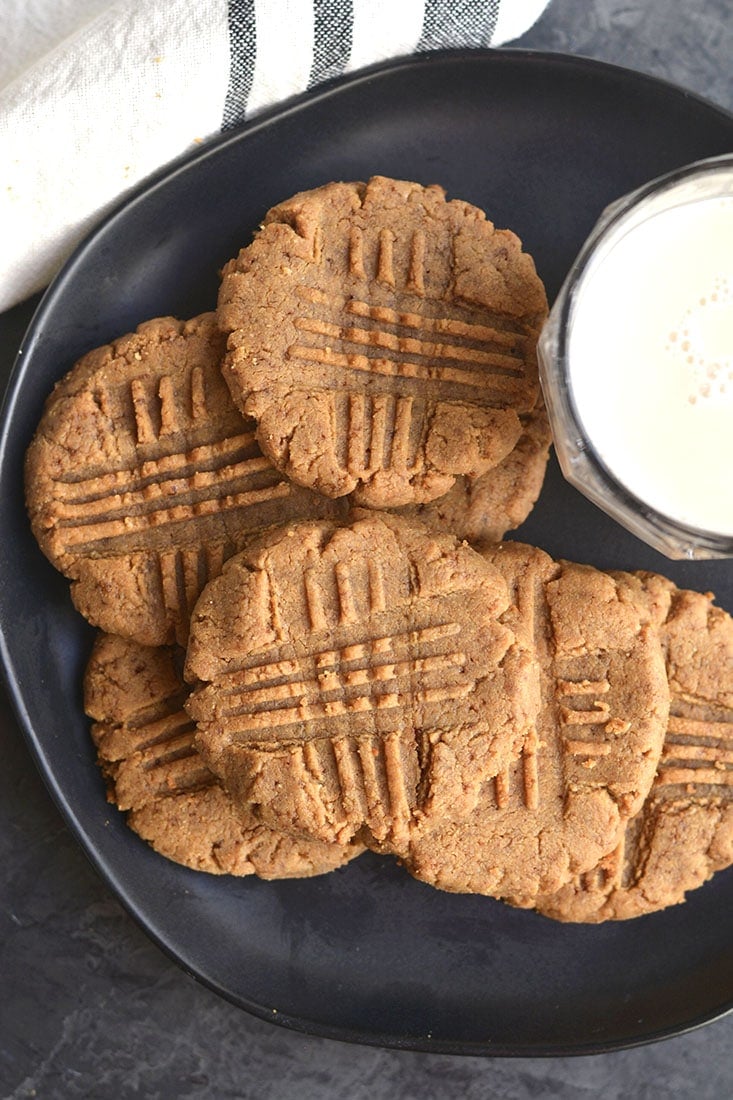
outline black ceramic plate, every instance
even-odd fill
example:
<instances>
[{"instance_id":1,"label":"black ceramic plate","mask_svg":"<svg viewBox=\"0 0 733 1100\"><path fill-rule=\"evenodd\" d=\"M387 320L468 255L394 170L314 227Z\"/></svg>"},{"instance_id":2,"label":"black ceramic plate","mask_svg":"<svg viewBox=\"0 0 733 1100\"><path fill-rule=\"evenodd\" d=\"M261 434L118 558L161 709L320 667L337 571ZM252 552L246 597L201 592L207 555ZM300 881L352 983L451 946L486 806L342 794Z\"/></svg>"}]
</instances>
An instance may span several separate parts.
<instances>
[{"instance_id":1,"label":"black ceramic plate","mask_svg":"<svg viewBox=\"0 0 733 1100\"><path fill-rule=\"evenodd\" d=\"M28 333L9 389L0 444L0 625L7 678L23 731L70 826L106 881L149 934L190 972L252 1013L308 1032L370 1043L452 1052L526 1055L606 1050L675 1033L721 1014L733 1004L733 948L730 935L733 874L721 873L680 907L630 922L593 927L564 926L485 898L444 894L415 882L390 861L367 855L345 869L312 881L275 883L212 877L188 871L158 857L125 828L119 815L106 806L80 703L80 678L92 636L70 605L66 583L43 559L28 530L22 503L22 459L48 391L80 354L158 314L188 316L215 304L218 267L246 241L270 205L296 191L337 178L363 178L374 172L444 185L450 194L484 206L495 223L518 231L553 296L578 248L605 203L652 177L692 160L733 148L733 117L670 85L586 60L511 52L439 54L381 67L303 99L207 149L134 196L82 245L45 298ZM682 586L716 590L723 605L733 611L733 563L668 563L613 523L566 485L552 465L539 504L519 535L559 555L604 566L666 570Z\"/></svg>"}]
</instances>

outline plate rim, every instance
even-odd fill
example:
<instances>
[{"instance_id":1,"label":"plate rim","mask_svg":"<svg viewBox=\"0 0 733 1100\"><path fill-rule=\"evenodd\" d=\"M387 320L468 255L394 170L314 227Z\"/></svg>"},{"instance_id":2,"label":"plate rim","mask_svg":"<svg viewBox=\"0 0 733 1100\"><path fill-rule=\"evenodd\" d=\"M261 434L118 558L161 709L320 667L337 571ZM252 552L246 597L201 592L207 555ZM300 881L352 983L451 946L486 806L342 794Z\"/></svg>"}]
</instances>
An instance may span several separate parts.
<instances>
[{"instance_id":1,"label":"plate rim","mask_svg":"<svg viewBox=\"0 0 733 1100\"><path fill-rule=\"evenodd\" d=\"M733 111L668 79L583 55L514 47L444 49L392 58L336 78L269 108L238 127L210 137L199 148L188 150L152 173L114 202L77 244L41 296L23 336L7 380L0 407L0 480L6 464L11 426L27 372L25 366L56 299L105 230L142 199L230 145L236 145L261 130L339 95L342 90L366 85L384 75L444 63L553 65L589 76L604 74L642 87L655 88L699 105L733 127ZM258 1018L296 1032L359 1045L427 1053L485 1057L576 1057L636 1048L694 1031L733 1012L733 989L728 1000L684 1022L617 1039L561 1045L531 1042L510 1045L487 1041L422 1038L325 1024L285 1012L275 1011L236 994L196 968L167 938L154 929L83 829L46 756L13 673L14 665L7 636L4 588L0 587L0 673L16 724L47 789L62 818L93 869L126 912L161 951L195 981L237 1007Z\"/></svg>"}]
</instances>

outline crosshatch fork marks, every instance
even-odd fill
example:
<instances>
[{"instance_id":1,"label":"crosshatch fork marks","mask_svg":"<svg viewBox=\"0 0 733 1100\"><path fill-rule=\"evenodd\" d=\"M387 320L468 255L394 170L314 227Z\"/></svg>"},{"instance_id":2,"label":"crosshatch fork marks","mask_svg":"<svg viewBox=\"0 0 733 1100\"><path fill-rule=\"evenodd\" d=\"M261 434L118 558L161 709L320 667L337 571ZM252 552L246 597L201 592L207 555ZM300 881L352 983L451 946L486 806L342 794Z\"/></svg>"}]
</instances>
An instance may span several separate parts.
<instances>
[{"instance_id":1,"label":"crosshatch fork marks","mask_svg":"<svg viewBox=\"0 0 733 1100\"><path fill-rule=\"evenodd\" d=\"M288 349L289 356L304 363L349 370L359 374L389 377L414 384L415 396L420 396L419 382L434 382L443 387L447 387L446 394L452 394L450 386L461 385L487 393L496 391L509 397L520 397L524 387L514 378L505 374L474 371L457 367L440 366L397 360L382 356L370 356L360 353L339 352L330 347L295 344Z\"/></svg>"},{"instance_id":2,"label":"crosshatch fork marks","mask_svg":"<svg viewBox=\"0 0 733 1100\"><path fill-rule=\"evenodd\" d=\"M465 674L466 655L459 650L453 650L452 641L460 632L460 624L450 622L406 632L350 641L337 649L314 651L297 659L271 660L230 673L218 686L221 703L218 714L230 740L260 740L264 731L298 724L311 719L334 719L345 715L441 702L467 697L475 687L474 681ZM293 737L313 736L298 728ZM418 692L413 689L416 676L422 686Z\"/></svg>"},{"instance_id":3,"label":"crosshatch fork marks","mask_svg":"<svg viewBox=\"0 0 733 1100\"><path fill-rule=\"evenodd\" d=\"M337 425L336 438L343 440L344 451L342 463L348 470L361 472L366 476L390 465L407 472L417 468L421 429L419 419L414 416L415 404L413 396L394 396L384 393L373 395L356 392L343 392L335 403Z\"/></svg>"},{"instance_id":4,"label":"crosshatch fork marks","mask_svg":"<svg viewBox=\"0 0 733 1100\"><path fill-rule=\"evenodd\" d=\"M158 603L180 621L187 621L192 613L195 603L208 580L219 575L224 562L234 549L229 543L220 541L209 545L170 549L151 554L157 576Z\"/></svg>"},{"instance_id":5,"label":"crosshatch fork marks","mask_svg":"<svg viewBox=\"0 0 733 1100\"><path fill-rule=\"evenodd\" d=\"M373 279L384 286L394 290L399 281L402 285L409 284L414 293L424 293L424 272L425 238L422 232L415 233L412 238L408 271L400 280L394 261L395 234L390 228L382 227L376 234L366 233L361 227L351 226L348 248L348 270L352 277L359 280L368 278L367 263Z\"/></svg>"},{"instance_id":6,"label":"crosshatch fork marks","mask_svg":"<svg viewBox=\"0 0 733 1100\"><path fill-rule=\"evenodd\" d=\"M54 525L61 531L66 552L79 552L95 544L167 524L193 521L291 495L291 487L262 455L252 453L253 436L249 433L196 448L186 453L171 454L148 460L137 467L105 472L79 480L57 483L57 498L53 506Z\"/></svg>"},{"instance_id":7,"label":"crosshatch fork marks","mask_svg":"<svg viewBox=\"0 0 733 1100\"><path fill-rule=\"evenodd\" d=\"M496 809L538 809L551 798L569 789L577 790L584 785L586 770L590 781L595 764L614 753L613 736L628 733L632 724L614 714L611 683L597 654L590 652L582 658L573 658L572 673L562 651L558 651L551 625L547 594L547 581L558 575L550 573L544 580L539 569L529 568L514 575L510 581L511 600L517 620L514 628L519 636L532 644L541 670L542 701L536 724L526 741L519 761L496 776L490 796Z\"/></svg>"},{"instance_id":8,"label":"crosshatch fork marks","mask_svg":"<svg viewBox=\"0 0 733 1100\"><path fill-rule=\"evenodd\" d=\"M496 809L501 810L520 805L531 811L537 811L540 806L539 762L538 757L540 745L536 727L531 727L521 751L519 762L500 772L493 778L493 798ZM512 784L512 772L516 777L516 782Z\"/></svg>"},{"instance_id":9,"label":"crosshatch fork marks","mask_svg":"<svg viewBox=\"0 0 733 1100\"><path fill-rule=\"evenodd\" d=\"M85 521L91 523L97 522L99 517L108 517L119 511L126 516L137 510L154 511L159 503L188 494L192 497L200 493L220 492L243 479L250 479L256 474L271 471L272 467L265 458L254 458L209 471L197 471L185 477L163 477L140 489L124 490L80 501L59 501L56 509L61 525L72 525Z\"/></svg>"},{"instance_id":10,"label":"crosshatch fork marks","mask_svg":"<svg viewBox=\"0 0 733 1100\"><path fill-rule=\"evenodd\" d=\"M733 787L733 721L720 718L711 719L703 705L692 708L688 704L687 710L693 709L693 714L683 716L671 714L655 784L656 789L683 785L690 790L698 786L728 788ZM700 713L698 718L694 713L695 709Z\"/></svg>"},{"instance_id":11,"label":"crosshatch fork marks","mask_svg":"<svg viewBox=\"0 0 733 1100\"><path fill-rule=\"evenodd\" d=\"M78 504L86 503L117 493L141 492L145 488L159 484L170 478L184 478L234 464L246 460L261 458L253 432L246 432L197 446L189 451L155 455L136 466L110 470L102 469L91 471L82 467L80 471L66 474L55 481L56 493L62 500Z\"/></svg>"},{"instance_id":12,"label":"crosshatch fork marks","mask_svg":"<svg viewBox=\"0 0 733 1100\"><path fill-rule=\"evenodd\" d=\"M191 549L175 549L159 553L157 557L163 606L178 613L183 618L189 618L201 589L202 574L207 575L209 561L203 548L196 547Z\"/></svg>"},{"instance_id":13,"label":"crosshatch fork marks","mask_svg":"<svg viewBox=\"0 0 733 1100\"><path fill-rule=\"evenodd\" d=\"M603 890L607 895L614 889L629 889L644 871L642 841L648 826L650 812L659 812L667 800L678 801L682 789L686 805L704 804L708 798L730 800L733 784L733 721L719 717L711 719L704 704L688 705L685 716L671 714L656 777L645 809L628 822L617 848L606 857L599 866L581 877L581 885L586 891Z\"/></svg>"},{"instance_id":14,"label":"crosshatch fork marks","mask_svg":"<svg viewBox=\"0 0 733 1100\"><path fill-rule=\"evenodd\" d=\"M352 372L351 385L365 385L367 375L389 376L414 389L418 382L430 382L441 391L460 385L474 391L471 400L486 401L492 392L494 402L522 399L527 388L525 353L527 334L517 330L517 320L497 315L494 325L449 315L457 311L446 302L436 299L425 303L434 314L397 309L358 299L331 300L321 290L302 285L297 288L298 296L308 307L294 322L304 339L291 343L288 354L304 364L305 369L328 367ZM361 263L357 248L355 264Z\"/></svg>"},{"instance_id":15,"label":"crosshatch fork marks","mask_svg":"<svg viewBox=\"0 0 733 1100\"><path fill-rule=\"evenodd\" d=\"M497 773L492 782L494 807L499 811L520 806L532 811L540 810L541 794L541 765L543 761L542 749L547 747L541 743L545 740L546 707L528 732L518 762ZM550 653L545 626L547 611L543 582L529 571L521 578L516 575L509 580L511 602L518 618L514 628L518 636L534 646L540 664L547 663Z\"/></svg>"},{"instance_id":16,"label":"crosshatch fork marks","mask_svg":"<svg viewBox=\"0 0 733 1100\"><path fill-rule=\"evenodd\" d=\"M574 699L574 705L560 704L558 710L560 724L563 729L563 742L565 749L571 756L580 759L592 760L610 755L612 750L611 743L602 737L592 736L576 736L575 727L603 727L603 733L612 719L610 706L603 697L610 692L611 686L609 680L567 679L560 677L556 682L556 692L559 699Z\"/></svg>"},{"instance_id":17,"label":"crosshatch fork marks","mask_svg":"<svg viewBox=\"0 0 733 1100\"><path fill-rule=\"evenodd\" d=\"M356 372L351 381L357 383L359 374L391 377L413 387L428 381L451 394L451 387L463 386L483 394L486 401L492 392L498 401L521 399L527 387L522 349L523 334L445 317L427 317L360 302L346 302L338 309L320 302L320 294L308 297L319 315L301 315L294 324L304 338L290 345L288 355L314 367L328 367ZM354 315L370 325L353 323ZM305 288L301 288L301 297L305 297Z\"/></svg>"},{"instance_id":18,"label":"crosshatch fork marks","mask_svg":"<svg viewBox=\"0 0 733 1100\"><path fill-rule=\"evenodd\" d=\"M220 574L225 560L230 556L234 549L232 544L225 540L190 547L150 552L157 570L160 606L166 609L178 621L186 622L190 617L198 597L208 581Z\"/></svg>"},{"instance_id":19,"label":"crosshatch fork marks","mask_svg":"<svg viewBox=\"0 0 733 1100\"><path fill-rule=\"evenodd\" d=\"M431 676L440 678L465 665L465 654L458 652L446 655L376 664L366 668L349 672L322 674L308 679L302 676L275 687L250 689L248 693L232 697L230 706L219 711L222 719L237 718L236 734L252 729L270 729L311 718L324 718L376 709L389 709L409 705L411 697L420 702L437 702L466 696L474 687L473 681L457 684L430 686ZM421 676L421 690L416 692L411 689L412 679L415 675Z\"/></svg>"},{"instance_id":20,"label":"crosshatch fork marks","mask_svg":"<svg viewBox=\"0 0 733 1100\"><path fill-rule=\"evenodd\" d=\"M297 329L317 337L365 348L369 352L389 351L404 357L413 356L417 360L426 359L433 363L439 360L455 361L499 368L516 376L522 375L521 362L509 354L486 349L475 342L470 346L433 340L420 339L414 336L400 336L380 328L364 328L352 325L341 325L325 320L300 316L295 322ZM450 321L444 321L441 327L447 335L451 334Z\"/></svg>"},{"instance_id":21,"label":"crosshatch fork marks","mask_svg":"<svg viewBox=\"0 0 733 1100\"><path fill-rule=\"evenodd\" d=\"M137 443L143 445L152 443L159 439L190 428L205 419L207 414L204 373L200 365L191 369L187 393L179 394L172 378L168 375L150 379L135 378L130 381L130 397L132 414L136 428ZM98 392L100 407L110 407L109 394Z\"/></svg>"},{"instance_id":22,"label":"crosshatch fork marks","mask_svg":"<svg viewBox=\"0 0 733 1100\"><path fill-rule=\"evenodd\" d=\"M347 667L353 669L368 667L373 655L397 652L407 652L407 648L412 645L441 644L447 639L457 636L462 631L459 623L448 621L430 626L363 639L348 641L337 649L314 649L310 655L317 670L324 671L332 668ZM298 661L294 655L289 657L274 657L265 653L250 658L231 668L217 683L219 693L235 692L244 686L282 683L299 669Z\"/></svg>"},{"instance_id":23,"label":"crosshatch fork marks","mask_svg":"<svg viewBox=\"0 0 733 1100\"><path fill-rule=\"evenodd\" d=\"M376 305L356 299L350 299L344 303L345 313L386 326L415 331L424 335L448 336L454 340L466 340L468 348L485 349L488 354L497 347L516 361L510 365L519 372L521 368L521 353L526 343L526 335L512 327L503 329L473 321L469 322L455 317L446 317L440 313L436 316L404 310L399 310L383 305ZM436 310L443 304L439 301L435 303Z\"/></svg>"},{"instance_id":24,"label":"crosshatch fork marks","mask_svg":"<svg viewBox=\"0 0 733 1100\"><path fill-rule=\"evenodd\" d=\"M441 299L426 299L419 313L408 309L400 309L355 298L337 301L319 288L302 284L296 287L296 295L303 302L315 307L305 319L340 325L346 328L354 326L354 317L358 318L367 333L378 333L406 339L419 337L426 342L435 342L435 338L449 339L458 352L461 348L471 349L488 354L500 354L510 359L509 368L521 373L523 369L523 357L527 342L527 334L516 328L516 320L497 313L490 316L492 324L466 319L467 311Z\"/></svg>"},{"instance_id":25,"label":"crosshatch fork marks","mask_svg":"<svg viewBox=\"0 0 733 1100\"><path fill-rule=\"evenodd\" d=\"M236 493L221 497L204 497L189 503L154 509L131 516L116 516L108 520L84 524L69 529L65 537L65 551L86 552L96 543L108 542L118 536L121 538L167 524L183 523L244 508L273 499L288 497L292 489L287 483L279 482L265 489Z\"/></svg>"},{"instance_id":26,"label":"crosshatch fork marks","mask_svg":"<svg viewBox=\"0 0 733 1100\"><path fill-rule=\"evenodd\" d=\"M633 882L635 867L640 851L639 847L641 827L641 817L638 815L628 821L616 847L604 857L598 866L579 876L579 883L582 889L591 893L601 889L606 895L613 889L627 889Z\"/></svg>"},{"instance_id":27,"label":"crosshatch fork marks","mask_svg":"<svg viewBox=\"0 0 733 1100\"><path fill-rule=\"evenodd\" d=\"M303 583L301 593L302 605L311 630L317 632L358 622L385 609L385 584L383 563L362 554L348 562L338 561L329 569L306 567L303 571ZM409 569L404 568L401 586L406 594L412 589Z\"/></svg>"},{"instance_id":28,"label":"crosshatch fork marks","mask_svg":"<svg viewBox=\"0 0 733 1100\"><path fill-rule=\"evenodd\" d=\"M400 732L392 732L381 738L366 736L355 738L341 736L289 746L288 765L296 800L306 820L314 814L318 821L324 821L323 808L319 803L319 795L326 789L330 798L356 820L368 821L375 834L384 837L388 831L395 837L405 836L411 816L412 786L409 763L405 760L405 746Z\"/></svg>"},{"instance_id":29,"label":"crosshatch fork marks","mask_svg":"<svg viewBox=\"0 0 733 1100\"><path fill-rule=\"evenodd\" d=\"M100 757L106 761L113 762L137 752L150 749L159 744L164 745L171 739L188 730L194 730L194 723L182 708L189 691L182 690L159 703L143 709L120 724L108 725L103 722L97 723L92 729L94 739L100 750Z\"/></svg>"},{"instance_id":30,"label":"crosshatch fork marks","mask_svg":"<svg viewBox=\"0 0 733 1100\"><path fill-rule=\"evenodd\" d=\"M112 733L112 741L122 733L125 738L125 753L121 759L111 759L105 750L105 738L100 745L100 759L106 762L114 774L118 800L124 809L144 804L148 799L168 796L216 784L217 780L203 762L194 744L196 726L180 705L177 696L167 701L168 713L161 715L158 708L150 715L140 715Z\"/></svg>"}]
</instances>

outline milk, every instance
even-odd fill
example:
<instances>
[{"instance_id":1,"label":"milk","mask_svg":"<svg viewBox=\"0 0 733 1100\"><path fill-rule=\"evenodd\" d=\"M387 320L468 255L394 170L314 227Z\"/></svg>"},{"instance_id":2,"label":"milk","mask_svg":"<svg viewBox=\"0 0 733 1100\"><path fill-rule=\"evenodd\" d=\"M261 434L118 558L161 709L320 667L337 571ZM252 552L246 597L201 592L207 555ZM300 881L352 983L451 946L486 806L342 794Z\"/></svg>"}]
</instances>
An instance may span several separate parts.
<instances>
[{"instance_id":1,"label":"milk","mask_svg":"<svg viewBox=\"0 0 733 1100\"><path fill-rule=\"evenodd\" d=\"M733 537L733 169L728 169L728 186L709 196L692 182L680 185L671 202L652 204L641 214L620 218L600 243L575 286L566 339L567 385L579 426L602 463L617 481L642 501L678 524Z\"/></svg>"}]
</instances>

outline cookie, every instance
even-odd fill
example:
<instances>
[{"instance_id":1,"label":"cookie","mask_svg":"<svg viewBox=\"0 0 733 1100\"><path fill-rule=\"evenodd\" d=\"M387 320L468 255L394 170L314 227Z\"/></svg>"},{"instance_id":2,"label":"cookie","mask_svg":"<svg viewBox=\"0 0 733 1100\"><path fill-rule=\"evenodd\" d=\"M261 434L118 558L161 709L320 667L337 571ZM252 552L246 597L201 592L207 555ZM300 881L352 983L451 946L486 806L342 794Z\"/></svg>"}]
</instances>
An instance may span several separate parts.
<instances>
[{"instance_id":1,"label":"cookie","mask_svg":"<svg viewBox=\"0 0 733 1100\"><path fill-rule=\"evenodd\" d=\"M484 785L479 802L468 819L452 814L439 823L414 821L406 846L394 849L414 876L446 890L510 897L517 904L531 904L539 894L554 892L574 876L590 869L613 848L625 823L640 809L653 781L667 723L669 692L658 634L643 600L637 599L632 585L588 567L554 562L542 551L507 542L486 555L507 579L512 594L514 631L534 644L541 670L541 705L536 722L525 739L519 760Z\"/></svg>"},{"instance_id":2,"label":"cookie","mask_svg":"<svg viewBox=\"0 0 733 1100\"><path fill-rule=\"evenodd\" d=\"M240 547L252 531L297 516L333 514L335 504L288 483L263 456L255 440L252 424L245 422L233 404L219 369L225 343L210 312L185 323L167 317L142 324L134 333L85 355L52 392L26 458L26 498L33 531L48 559L72 581L72 600L91 623L110 633L131 637L143 644L185 643L191 610L206 580L219 572L224 560Z\"/></svg>"},{"instance_id":3,"label":"cookie","mask_svg":"<svg viewBox=\"0 0 733 1100\"><path fill-rule=\"evenodd\" d=\"M221 329L230 335L223 370L239 408L258 422L257 437L264 453L293 480L334 498L351 493L358 503L380 508L427 502L445 494L459 476L479 477L509 455L523 431L519 416L533 409L538 395L536 340L547 311L546 295L533 263L513 232L495 229L481 210L462 201L446 201L443 189L374 176L368 183L334 183L297 195L270 210L253 242L224 267L217 312Z\"/></svg>"},{"instance_id":4,"label":"cookie","mask_svg":"<svg viewBox=\"0 0 733 1100\"><path fill-rule=\"evenodd\" d=\"M535 907L558 920L592 922L633 918L684 901L686 893L702 885L714 872L733 863L733 621L727 613L713 605L711 595L676 589L673 583L646 575L642 577L647 590L652 584L667 602L661 634L671 695L670 715L660 763L652 789L640 812L630 820L618 846L595 867L553 895L539 898Z\"/></svg>"},{"instance_id":5,"label":"cookie","mask_svg":"<svg viewBox=\"0 0 733 1100\"><path fill-rule=\"evenodd\" d=\"M451 533L479 548L500 542L506 534L524 522L539 496L544 479L551 442L551 433L546 411L541 401L536 409L522 416L523 432L513 451L491 471L477 478L462 476L444 496L428 504L407 506L398 510L398 514L418 520L433 530Z\"/></svg>"},{"instance_id":6,"label":"cookie","mask_svg":"<svg viewBox=\"0 0 733 1100\"><path fill-rule=\"evenodd\" d=\"M287 837L258 823L243 807L237 807L202 760L194 744L195 726L182 707L190 689L183 680L175 647L153 648L114 636L99 634L85 673L85 710L94 720L91 729L100 764L108 784L110 801L127 813L127 824L162 855L191 868L217 874L256 875L267 879L312 876L334 870L359 854L361 847L333 845Z\"/></svg>"},{"instance_id":7,"label":"cookie","mask_svg":"<svg viewBox=\"0 0 733 1100\"><path fill-rule=\"evenodd\" d=\"M198 727L197 741L208 764L241 803L254 805L261 820L284 831L344 843L356 835L380 842L404 837L414 813L431 820L457 807L468 814L484 778L504 768L517 753L537 709L536 670L531 652L499 618L508 606L508 588L498 570L467 545L386 514L364 512L345 526L314 522L283 528L228 561L220 577L208 584L193 612L186 664L186 679L200 682L186 704Z\"/></svg>"}]
</instances>

